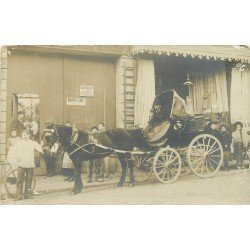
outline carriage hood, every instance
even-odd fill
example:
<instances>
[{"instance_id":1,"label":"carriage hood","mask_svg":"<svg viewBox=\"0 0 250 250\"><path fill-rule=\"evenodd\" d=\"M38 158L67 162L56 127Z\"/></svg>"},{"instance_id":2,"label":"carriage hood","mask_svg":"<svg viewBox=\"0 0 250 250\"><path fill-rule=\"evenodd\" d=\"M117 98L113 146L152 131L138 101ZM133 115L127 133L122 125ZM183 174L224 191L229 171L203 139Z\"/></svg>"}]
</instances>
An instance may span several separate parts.
<instances>
[{"instance_id":1,"label":"carriage hood","mask_svg":"<svg viewBox=\"0 0 250 250\"><path fill-rule=\"evenodd\" d=\"M185 101L173 90L169 90L163 92L157 96L156 97L153 104L151 111L151 115L150 120L151 121L155 122L159 120L164 120L174 116L175 117L186 117L188 116L187 107Z\"/></svg>"}]
</instances>

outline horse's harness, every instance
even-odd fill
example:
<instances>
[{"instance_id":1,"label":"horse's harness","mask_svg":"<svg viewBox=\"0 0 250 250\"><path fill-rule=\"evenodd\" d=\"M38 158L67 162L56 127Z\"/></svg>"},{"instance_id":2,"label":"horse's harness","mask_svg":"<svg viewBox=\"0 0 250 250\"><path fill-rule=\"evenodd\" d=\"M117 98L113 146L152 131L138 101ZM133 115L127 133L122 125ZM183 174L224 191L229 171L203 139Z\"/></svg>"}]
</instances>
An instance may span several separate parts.
<instances>
[{"instance_id":1,"label":"horse's harness","mask_svg":"<svg viewBox=\"0 0 250 250\"><path fill-rule=\"evenodd\" d=\"M148 153L142 152L134 152L115 149L108 147L105 146L101 144L96 140L95 139L96 142L93 141L93 139L88 142L87 144L81 145L77 143L79 136L79 131L77 130L74 131L72 128L72 133L70 139L70 143L68 147L67 147L65 151L69 150L69 148L73 146L73 145L77 147L77 148L70 152L69 155L69 156L75 153L80 150L81 150L88 154L93 156L94 155L107 156L107 153L111 154L115 154L120 153L120 154L137 155L141 155L150 154L154 153L154 151L146 152ZM60 142L60 139L59 134L55 126L53 126L51 130L48 131L52 132L50 131L55 132L55 133L57 137L57 142ZM100 153L95 152L95 148L100 148L105 150L107 151L103 153L99 152ZM92 146L92 151L89 151L84 148L84 147L88 147L86 146Z\"/></svg>"},{"instance_id":2,"label":"horse's harness","mask_svg":"<svg viewBox=\"0 0 250 250\"><path fill-rule=\"evenodd\" d=\"M65 151L69 150L69 148L73 146L73 145L77 147L77 148L70 152L69 155L69 156L75 153L80 150L84 151L86 153L92 155L107 155L107 152L103 153L98 153L94 152L96 146L106 148L104 149L108 149L112 152L109 153L113 153L113 150L109 148L103 146L97 142L98 143L93 142L93 140L89 140L89 143L82 145L81 145L77 143L79 135L79 134L78 130L74 130L72 127L72 133L70 139L70 143L66 149ZM60 139L59 134L56 127L54 125L50 131L55 132L57 139L57 141L55 141L60 143ZM89 151L84 148L84 147L88 147L86 146L92 146L92 151Z\"/></svg>"}]
</instances>

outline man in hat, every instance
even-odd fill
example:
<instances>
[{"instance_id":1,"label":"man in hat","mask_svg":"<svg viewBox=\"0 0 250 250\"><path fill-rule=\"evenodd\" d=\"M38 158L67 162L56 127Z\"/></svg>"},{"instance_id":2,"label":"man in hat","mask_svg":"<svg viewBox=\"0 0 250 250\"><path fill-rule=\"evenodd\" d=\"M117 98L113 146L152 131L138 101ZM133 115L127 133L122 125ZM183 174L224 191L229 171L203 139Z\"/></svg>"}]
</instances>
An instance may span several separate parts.
<instances>
[{"instance_id":1,"label":"man in hat","mask_svg":"<svg viewBox=\"0 0 250 250\"><path fill-rule=\"evenodd\" d=\"M219 128L218 124L219 125L218 121L214 120L212 121L211 121L206 130L206 132L216 137L216 138L220 138L220 133Z\"/></svg>"},{"instance_id":2,"label":"man in hat","mask_svg":"<svg viewBox=\"0 0 250 250\"><path fill-rule=\"evenodd\" d=\"M89 161L89 170L88 179L88 183L92 182L93 166L95 169L95 181L102 182L104 181L103 176L104 161L102 157L101 159L93 159ZM95 138L94 137L95 134L98 133L98 128L97 126L93 126L91 129L90 141L94 143L97 142Z\"/></svg>"},{"instance_id":3,"label":"man in hat","mask_svg":"<svg viewBox=\"0 0 250 250\"><path fill-rule=\"evenodd\" d=\"M224 166L223 166L225 171L227 171L229 170L228 163L230 159L231 155L230 151L230 147L232 142L232 137L229 131L228 125L224 123L222 123L220 127L220 138L219 138L223 148L223 152L224 158L223 156L224 162Z\"/></svg>"},{"instance_id":4,"label":"man in hat","mask_svg":"<svg viewBox=\"0 0 250 250\"><path fill-rule=\"evenodd\" d=\"M234 155L236 159L236 166L239 170L240 169L244 168L243 162L245 157L246 151L247 146L248 148L248 138L247 134L243 129L243 123L238 121L234 124L235 130L232 134L233 139Z\"/></svg>"},{"instance_id":5,"label":"man in hat","mask_svg":"<svg viewBox=\"0 0 250 250\"><path fill-rule=\"evenodd\" d=\"M17 114L17 118L15 119L11 125L11 131L15 130L17 132L17 136L21 137L22 130L23 132L26 129L24 124L23 121L24 117L24 113L23 111L19 111Z\"/></svg>"}]
</instances>

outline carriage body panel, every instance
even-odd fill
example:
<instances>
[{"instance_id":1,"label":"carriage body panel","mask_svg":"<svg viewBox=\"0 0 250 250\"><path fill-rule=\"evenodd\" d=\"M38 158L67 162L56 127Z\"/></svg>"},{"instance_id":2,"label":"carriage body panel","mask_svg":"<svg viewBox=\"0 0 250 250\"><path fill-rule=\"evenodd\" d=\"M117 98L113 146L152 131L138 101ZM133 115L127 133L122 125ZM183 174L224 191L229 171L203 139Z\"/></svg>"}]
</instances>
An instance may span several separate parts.
<instances>
[{"instance_id":1,"label":"carriage body panel","mask_svg":"<svg viewBox=\"0 0 250 250\"><path fill-rule=\"evenodd\" d=\"M145 138L149 145L156 147L163 147L168 145L172 147L185 147L189 145L193 138L199 135L204 133L208 133L208 125L212 120L212 116L209 114L199 114L197 115L189 114L185 101L173 90L169 90L160 94L156 97L152 107L149 120L148 125L144 130L144 134Z\"/></svg>"}]
</instances>

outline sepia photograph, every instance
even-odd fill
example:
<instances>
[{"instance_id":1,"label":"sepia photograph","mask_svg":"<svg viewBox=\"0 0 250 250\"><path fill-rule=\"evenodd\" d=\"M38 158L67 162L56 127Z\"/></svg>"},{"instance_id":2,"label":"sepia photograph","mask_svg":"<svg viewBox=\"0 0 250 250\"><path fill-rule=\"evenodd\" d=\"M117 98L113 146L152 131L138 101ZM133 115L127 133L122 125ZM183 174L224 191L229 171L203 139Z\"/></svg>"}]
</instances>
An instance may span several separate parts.
<instances>
[{"instance_id":1,"label":"sepia photograph","mask_svg":"<svg viewBox=\"0 0 250 250\"><path fill-rule=\"evenodd\" d=\"M34 250L54 249L67 250L83 248L89 250L156 250L160 249L183 250L250 249L249 233L250 177L250 62L249 1L208 1L188 0L172 1L156 0L152 1L76 0L49 1L13 0L0 2L0 243L1 249Z\"/></svg>"},{"instance_id":2,"label":"sepia photograph","mask_svg":"<svg viewBox=\"0 0 250 250\"><path fill-rule=\"evenodd\" d=\"M250 45L1 45L0 64L0 186L0 203L4 205L175 205L250 205L250 199L250 159Z\"/></svg>"}]
</instances>

